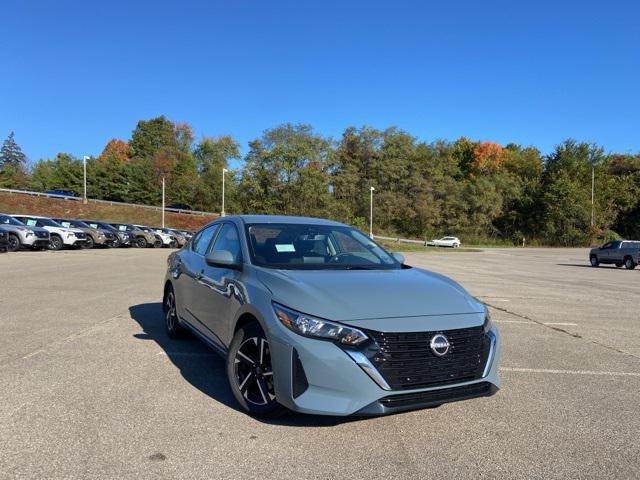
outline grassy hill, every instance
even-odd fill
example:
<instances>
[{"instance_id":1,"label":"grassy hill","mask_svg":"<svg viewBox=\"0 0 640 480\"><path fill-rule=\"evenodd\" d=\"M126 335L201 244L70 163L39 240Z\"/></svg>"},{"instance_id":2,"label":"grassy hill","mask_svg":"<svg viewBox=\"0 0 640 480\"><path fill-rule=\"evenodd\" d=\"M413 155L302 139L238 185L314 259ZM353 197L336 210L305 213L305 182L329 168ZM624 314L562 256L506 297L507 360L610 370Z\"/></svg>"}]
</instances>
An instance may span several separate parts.
<instances>
[{"instance_id":1,"label":"grassy hill","mask_svg":"<svg viewBox=\"0 0 640 480\"><path fill-rule=\"evenodd\" d=\"M58 199L5 192L0 192L0 212L5 213L41 215L41 216L101 220L115 222L132 223L153 226L161 226L161 211L142 207L99 203L90 201L86 205L79 201ZM172 228L197 229L204 224L215 218L215 215L194 215L165 212L165 225Z\"/></svg>"}]
</instances>

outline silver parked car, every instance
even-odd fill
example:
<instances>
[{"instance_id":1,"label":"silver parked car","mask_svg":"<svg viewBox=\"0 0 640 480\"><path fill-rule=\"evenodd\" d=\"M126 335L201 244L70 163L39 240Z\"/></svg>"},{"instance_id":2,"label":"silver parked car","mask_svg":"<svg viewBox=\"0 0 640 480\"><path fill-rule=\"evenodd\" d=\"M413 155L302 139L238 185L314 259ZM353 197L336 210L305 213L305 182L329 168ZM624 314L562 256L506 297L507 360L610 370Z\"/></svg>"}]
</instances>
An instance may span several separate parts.
<instances>
[{"instance_id":1,"label":"silver parked car","mask_svg":"<svg viewBox=\"0 0 640 480\"><path fill-rule=\"evenodd\" d=\"M50 242L50 234L46 229L35 226L28 226L11 216L4 214L0 214L0 225L8 234L8 251L16 251L21 248L42 249L47 249Z\"/></svg>"},{"instance_id":2,"label":"silver parked car","mask_svg":"<svg viewBox=\"0 0 640 480\"><path fill-rule=\"evenodd\" d=\"M640 262L640 241L635 241L623 240L621 241L610 241L599 247L591 249L589 256L590 263L593 267L597 267L601 264L613 264L618 267L624 266L626 269L633 270Z\"/></svg>"},{"instance_id":3,"label":"silver parked car","mask_svg":"<svg viewBox=\"0 0 640 480\"><path fill-rule=\"evenodd\" d=\"M200 229L183 249L169 255L163 295L164 320L169 337L176 337L186 328L226 358L226 371L233 394L241 407L253 415L276 416L289 409L297 412L332 415L377 415L490 395L498 390L499 333L490 320L488 308L465 291L460 285L445 276L403 264L402 255L389 253L359 231L341 223L313 218L277 216L232 216L219 219Z\"/></svg>"}]
</instances>

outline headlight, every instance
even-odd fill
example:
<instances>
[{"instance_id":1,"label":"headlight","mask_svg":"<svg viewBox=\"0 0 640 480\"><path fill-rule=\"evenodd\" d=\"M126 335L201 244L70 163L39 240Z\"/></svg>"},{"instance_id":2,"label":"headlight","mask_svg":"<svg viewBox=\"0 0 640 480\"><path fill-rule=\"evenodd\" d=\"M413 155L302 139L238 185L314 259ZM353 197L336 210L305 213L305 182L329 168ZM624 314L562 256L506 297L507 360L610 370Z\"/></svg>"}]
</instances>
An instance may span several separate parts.
<instances>
[{"instance_id":1,"label":"headlight","mask_svg":"<svg viewBox=\"0 0 640 480\"><path fill-rule=\"evenodd\" d=\"M357 329L336 323L310 316L287 308L273 302L274 312L282 324L294 332L301 335L309 337L336 341L346 345L356 346L367 340L368 337L361 331Z\"/></svg>"},{"instance_id":2,"label":"headlight","mask_svg":"<svg viewBox=\"0 0 640 480\"><path fill-rule=\"evenodd\" d=\"M483 330L485 333L488 332L492 325L491 315L488 307L485 304L485 319L483 327Z\"/></svg>"}]
</instances>

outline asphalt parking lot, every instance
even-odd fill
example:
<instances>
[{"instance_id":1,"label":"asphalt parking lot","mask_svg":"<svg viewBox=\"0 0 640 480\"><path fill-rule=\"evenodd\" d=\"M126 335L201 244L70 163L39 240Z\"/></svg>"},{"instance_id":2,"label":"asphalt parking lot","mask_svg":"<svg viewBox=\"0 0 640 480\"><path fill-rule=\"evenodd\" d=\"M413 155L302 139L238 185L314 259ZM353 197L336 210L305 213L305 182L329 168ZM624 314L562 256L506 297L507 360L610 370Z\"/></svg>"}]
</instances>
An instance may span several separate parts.
<instances>
[{"instance_id":1,"label":"asphalt parking lot","mask_svg":"<svg viewBox=\"0 0 640 480\"><path fill-rule=\"evenodd\" d=\"M589 268L585 249L493 249L478 253L406 253L408 263L450 275L491 307L502 334L502 390L493 397L445 405L438 408L370 419L346 419L295 415L273 422L258 421L237 410L224 375L223 362L195 339L169 340L164 333L160 305L163 273L168 250L115 250L66 252L23 252L0 256L0 478L218 478L303 479L320 478L640 478L640 270L626 271L613 267Z\"/></svg>"}]
</instances>

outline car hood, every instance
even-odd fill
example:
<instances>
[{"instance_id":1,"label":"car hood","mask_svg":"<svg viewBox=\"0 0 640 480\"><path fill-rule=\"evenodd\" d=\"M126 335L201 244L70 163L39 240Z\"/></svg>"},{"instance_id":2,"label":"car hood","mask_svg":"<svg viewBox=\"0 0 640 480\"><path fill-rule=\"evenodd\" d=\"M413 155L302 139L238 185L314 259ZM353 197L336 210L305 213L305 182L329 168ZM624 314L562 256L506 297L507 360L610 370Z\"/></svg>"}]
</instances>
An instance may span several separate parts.
<instances>
[{"instance_id":1,"label":"car hood","mask_svg":"<svg viewBox=\"0 0 640 480\"><path fill-rule=\"evenodd\" d=\"M31 230L35 232L44 232L48 234L48 230L45 229L41 227L34 226L20 225L2 224L0 227L4 228L6 231L10 231L14 232L23 231L26 229Z\"/></svg>"},{"instance_id":2,"label":"car hood","mask_svg":"<svg viewBox=\"0 0 640 480\"><path fill-rule=\"evenodd\" d=\"M271 291L274 301L302 312L331 320L348 321L400 317L478 313L484 311L484 306L451 279L436 273L416 268L393 270L280 270L257 267L257 275L261 282Z\"/></svg>"}]
</instances>

